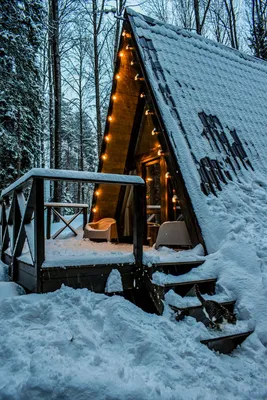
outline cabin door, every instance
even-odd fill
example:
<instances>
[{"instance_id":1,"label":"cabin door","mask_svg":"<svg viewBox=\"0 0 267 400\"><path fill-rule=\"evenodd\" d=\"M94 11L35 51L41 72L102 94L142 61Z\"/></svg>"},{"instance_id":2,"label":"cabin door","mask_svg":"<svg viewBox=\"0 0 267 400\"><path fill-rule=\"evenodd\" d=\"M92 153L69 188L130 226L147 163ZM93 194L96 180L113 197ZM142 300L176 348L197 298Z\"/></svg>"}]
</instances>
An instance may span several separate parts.
<instances>
[{"instance_id":1,"label":"cabin door","mask_svg":"<svg viewBox=\"0 0 267 400\"><path fill-rule=\"evenodd\" d=\"M146 193L147 221L153 223L160 224L168 219L168 200L167 181L166 176L167 170L166 163L162 156L158 158L144 162L142 165L143 178L145 179L146 183Z\"/></svg>"}]
</instances>

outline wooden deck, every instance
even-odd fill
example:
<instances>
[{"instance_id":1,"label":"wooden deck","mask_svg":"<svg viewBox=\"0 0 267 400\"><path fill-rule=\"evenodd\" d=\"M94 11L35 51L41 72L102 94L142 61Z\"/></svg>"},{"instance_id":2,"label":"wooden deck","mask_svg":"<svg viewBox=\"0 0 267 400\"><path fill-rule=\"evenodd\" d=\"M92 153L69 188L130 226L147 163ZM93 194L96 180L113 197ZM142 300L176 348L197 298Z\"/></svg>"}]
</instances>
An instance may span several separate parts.
<instances>
[{"instance_id":1,"label":"wooden deck","mask_svg":"<svg viewBox=\"0 0 267 400\"><path fill-rule=\"evenodd\" d=\"M139 272L142 267L142 260L145 212L144 204L145 194L145 182L138 176L132 176L76 171L69 171L38 169L33 169L0 193L2 197L0 204L0 223L1 233L0 244L1 248L0 252L1 260L9 266L11 279L20 284L29 291L39 293L56 290L63 284L78 288L87 288L99 292L104 292L107 278L112 269L116 268L121 272L123 287L126 291L137 285ZM104 183L109 185L132 186L134 194L133 239L130 262L128 262L129 258L115 258L110 255L102 264L91 258L88 252L88 261L85 255L81 263L77 262L78 257L68 257L66 246L62 255L65 259L61 262L53 264L53 260L47 265L47 253L45 233L44 211L45 207L44 198L44 180L52 180L94 183ZM28 254L25 259L25 247L28 247Z\"/></svg>"}]
</instances>

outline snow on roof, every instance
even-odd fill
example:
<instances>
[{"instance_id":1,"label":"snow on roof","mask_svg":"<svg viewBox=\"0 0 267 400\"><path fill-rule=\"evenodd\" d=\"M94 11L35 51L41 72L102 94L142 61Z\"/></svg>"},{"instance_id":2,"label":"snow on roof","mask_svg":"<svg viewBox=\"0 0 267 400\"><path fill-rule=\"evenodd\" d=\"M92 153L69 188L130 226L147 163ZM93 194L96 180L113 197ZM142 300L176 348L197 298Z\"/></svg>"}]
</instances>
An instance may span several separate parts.
<instances>
[{"instance_id":1,"label":"snow on roof","mask_svg":"<svg viewBox=\"0 0 267 400\"><path fill-rule=\"evenodd\" d=\"M122 185L144 185L145 183L143 179L139 176L114 174L105 173L89 172L82 171L64 170L51 169L41 168L34 168L24 175L19 179L2 191L1 195L4 196L6 195L19 186L23 185L26 181L34 177L37 178L41 178L49 180L59 179L63 180L76 181L80 181L98 183L118 183Z\"/></svg>"},{"instance_id":2,"label":"snow on roof","mask_svg":"<svg viewBox=\"0 0 267 400\"><path fill-rule=\"evenodd\" d=\"M267 160L267 63L202 37L194 33L162 23L127 9L127 14L136 39L143 64L163 121L175 153L203 235L208 251L217 250L220 242L232 231L233 221L249 218L260 224L263 218L267 224L266 213L259 213L258 209L266 208Z\"/></svg>"}]
</instances>

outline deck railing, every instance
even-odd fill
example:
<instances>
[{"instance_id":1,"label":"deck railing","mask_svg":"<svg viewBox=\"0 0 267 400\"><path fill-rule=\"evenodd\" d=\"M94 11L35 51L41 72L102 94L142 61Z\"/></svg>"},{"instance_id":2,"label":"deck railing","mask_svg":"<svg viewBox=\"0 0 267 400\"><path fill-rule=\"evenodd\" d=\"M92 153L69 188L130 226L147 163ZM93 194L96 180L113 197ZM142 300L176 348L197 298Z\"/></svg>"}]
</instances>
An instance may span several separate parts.
<instances>
[{"instance_id":1,"label":"deck railing","mask_svg":"<svg viewBox=\"0 0 267 400\"><path fill-rule=\"evenodd\" d=\"M1 260L5 261L6 253L8 250L8 256L11 260L10 267L10 272L12 280L16 281L18 274L18 257L21 256L26 240L28 245L31 261L27 261L30 267L34 268L34 273L36 280L35 292L39 292L40 278L40 272L42 265L45 260L45 234L44 211L44 180L71 181L89 183L98 183L126 185L132 185L134 189L134 210L133 233L133 251L137 268L142 267L142 259L144 228L145 214L145 183L141 177L115 174L107 174L88 172L65 170L33 169L2 191L1 196L0 208ZM28 195L26 200L24 192L27 188Z\"/></svg>"}]
</instances>

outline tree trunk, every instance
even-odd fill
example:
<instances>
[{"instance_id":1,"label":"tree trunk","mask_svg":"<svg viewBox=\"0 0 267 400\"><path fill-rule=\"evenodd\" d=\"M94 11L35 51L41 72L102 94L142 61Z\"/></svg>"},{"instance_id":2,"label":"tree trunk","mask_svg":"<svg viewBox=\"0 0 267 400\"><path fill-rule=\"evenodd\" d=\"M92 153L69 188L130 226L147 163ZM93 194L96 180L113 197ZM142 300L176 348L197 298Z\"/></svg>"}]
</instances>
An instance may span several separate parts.
<instances>
[{"instance_id":1,"label":"tree trunk","mask_svg":"<svg viewBox=\"0 0 267 400\"><path fill-rule=\"evenodd\" d=\"M98 30L99 24L97 18L97 4L96 0L92 0L93 10L93 36L94 58L94 67L95 89L95 103L96 109L97 127L98 149L98 154L100 154L102 141L102 131L101 112L100 89L99 84L100 86L99 71L99 65L98 42L98 38L99 28Z\"/></svg>"},{"instance_id":2,"label":"tree trunk","mask_svg":"<svg viewBox=\"0 0 267 400\"><path fill-rule=\"evenodd\" d=\"M51 29L51 53L52 57L53 77L54 101L54 169L61 169L61 71L59 49L59 19L58 0L50 0L51 22L50 31ZM59 202L61 197L60 188L60 184L57 180L54 183L54 201Z\"/></svg>"}]
</instances>

